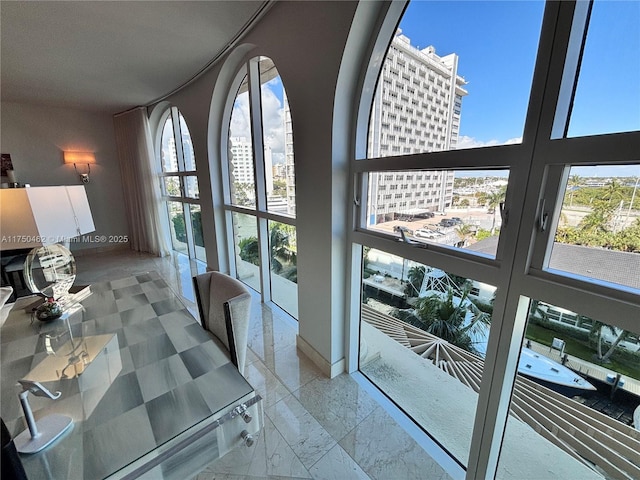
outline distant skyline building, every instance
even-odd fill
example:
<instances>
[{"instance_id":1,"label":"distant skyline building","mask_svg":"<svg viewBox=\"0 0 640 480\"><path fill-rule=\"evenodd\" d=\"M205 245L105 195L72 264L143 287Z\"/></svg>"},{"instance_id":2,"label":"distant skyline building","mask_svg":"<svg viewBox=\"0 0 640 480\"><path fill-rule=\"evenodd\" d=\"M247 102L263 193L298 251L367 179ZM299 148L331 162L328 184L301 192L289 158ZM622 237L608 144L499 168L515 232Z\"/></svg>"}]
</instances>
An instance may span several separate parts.
<instances>
[{"instance_id":1,"label":"distant skyline building","mask_svg":"<svg viewBox=\"0 0 640 480\"><path fill-rule=\"evenodd\" d=\"M283 90L284 120L285 142L285 169L286 191L287 213L291 215L296 215L296 210L295 174L294 162L293 141L292 123L289 103L285 92Z\"/></svg>"},{"instance_id":2,"label":"distant skyline building","mask_svg":"<svg viewBox=\"0 0 640 480\"><path fill-rule=\"evenodd\" d=\"M265 179L265 186L267 195L271 195L273 191L274 187L273 182L273 163L272 146L265 144L264 147L264 157Z\"/></svg>"},{"instance_id":3,"label":"distant skyline building","mask_svg":"<svg viewBox=\"0 0 640 480\"><path fill-rule=\"evenodd\" d=\"M253 153L251 140L246 137L237 137L230 137L230 149L233 161L233 175L234 181L238 183L254 185L254 176Z\"/></svg>"},{"instance_id":4,"label":"distant skyline building","mask_svg":"<svg viewBox=\"0 0 640 480\"><path fill-rule=\"evenodd\" d=\"M286 171L285 164L279 163L273 165L273 173L274 179L276 179L285 180L286 176Z\"/></svg>"},{"instance_id":5,"label":"distant skyline building","mask_svg":"<svg viewBox=\"0 0 640 480\"><path fill-rule=\"evenodd\" d=\"M454 53L440 58L432 45L420 50L410 44L410 39L398 31L388 51L374 99L369 130L368 157L373 158L404 155L456 149L458 140L462 103L462 99L468 92L463 88L466 82L458 73L458 56ZM399 171L372 174L369 184L368 218L370 225L425 212L443 211L452 204L454 171Z\"/></svg>"},{"instance_id":6,"label":"distant skyline building","mask_svg":"<svg viewBox=\"0 0 640 480\"><path fill-rule=\"evenodd\" d=\"M230 137L230 149L232 161L234 182L250 185L252 190L255 184L254 179L254 170L253 149L251 139L243 136ZM265 187L268 196L273 192L273 162L272 149L270 145L264 144Z\"/></svg>"},{"instance_id":7,"label":"distant skyline building","mask_svg":"<svg viewBox=\"0 0 640 480\"><path fill-rule=\"evenodd\" d=\"M174 172L178 171L178 163L176 143L175 139L173 135L165 137L167 140L165 145L163 145L163 158L164 166L163 164L164 171L169 172Z\"/></svg>"},{"instance_id":8,"label":"distant skyline building","mask_svg":"<svg viewBox=\"0 0 640 480\"><path fill-rule=\"evenodd\" d=\"M195 160L195 154L190 134L180 113L179 119L180 123L179 137L182 150L182 157L184 168L179 168L178 147L171 117L167 120L163 131L161 149L161 155L162 167L164 172L190 171L196 171Z\"/></svg>"}]
</instances>

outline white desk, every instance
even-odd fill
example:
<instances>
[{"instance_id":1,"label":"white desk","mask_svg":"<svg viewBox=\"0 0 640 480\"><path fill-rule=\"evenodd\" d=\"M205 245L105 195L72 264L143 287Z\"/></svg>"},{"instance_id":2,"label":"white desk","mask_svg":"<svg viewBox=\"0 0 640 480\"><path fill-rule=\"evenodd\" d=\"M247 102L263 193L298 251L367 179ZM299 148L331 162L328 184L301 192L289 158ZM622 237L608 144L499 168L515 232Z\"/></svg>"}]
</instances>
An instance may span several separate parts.
<instances>
[{"instance_id":1,"label":"white desk","mask_svg":"<svg viewBox=\"0 0 640 480\"><path fill-rule=\"evenodd\" d=\"M60 413L73 417L74 425L49 447L39 453L21 456L27 475L34 479L62 479L135 478L146 473L151 478L186 478L192 468L200 468L242 443L241 431L255 435L263 425L261 399L231 363L224 349L194 319L157 273L153 272L115 281L91 285L92 294L81 302L85 309L70 316L68 326L63 319L44 324L35 319L33 325L24 310L13 310L0 330L1 354L1 415L14 437L25 428L18 397L17 380L24 378L41 381L49 390L63 392L59 400L28 396L36 419L51 413ZM61 345L57 353L50 340L70 328L74 341L72 347L62 336L56 339ZM93 360L79 362L78 352L84 348ZM239 413L246 409L253 419L247 424Z\"/></svg>"}]
</instances>

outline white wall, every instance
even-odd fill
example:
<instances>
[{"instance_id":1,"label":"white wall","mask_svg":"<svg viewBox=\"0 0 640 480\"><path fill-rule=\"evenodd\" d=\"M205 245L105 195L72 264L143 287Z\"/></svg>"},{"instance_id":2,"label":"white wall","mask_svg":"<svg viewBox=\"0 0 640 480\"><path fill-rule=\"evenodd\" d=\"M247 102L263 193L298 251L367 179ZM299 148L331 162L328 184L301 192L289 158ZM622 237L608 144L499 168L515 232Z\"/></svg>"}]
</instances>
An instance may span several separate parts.
<instances>
[{"instance_id":1,"label":"white wall","mask_svg":"<svg viewBox=\"0 0 640 480\"><path fill-rule=\"evenodd\" d=\"M349 188L347 130L348 120L341 123L346 127L339 137L340 151L336 150L335 120L353 99L343 95L337 111L334 104L343 54L357 2L277 2L243 39L241 48L232 52L193 82L165 100L161 106L176 105L185 117L192 137L198 170L208 264L209 268L227 270L221 203L220 140L228 128L221 115L232 77L246 59L261 55L272 58L282 78L291 106L296 167L299 310L300 345L312 353L325 372L339 373L345 353L344 342L345 305L348 294L345 277L348 220L352 205L345 200ZM72 167L62 164L62 152L64 148L95 151L98 164L92 168L91 181L87 190L98 234L112 235L128 233L120 186L120 175L111 116L72 110L3 103L2 153L11 153L19 181L36 185L73 184L79 182ZM151 117L151 127L157 126L157 118ZM161 109L149 108L155 115Z\"/></svg>"},{"instance_id":2,"label":"white wall","mask_svg":"<svg viewBox=\"0 0 640 480\"><path fill-rule=\"evenodd\" d=\"M73 185L81 183L72 165L64 165L63 160L63 150L90 151L95 153L96 163L91 166L90 183L85 186L96 229L92 236L119 237L129 235L123 200L120 171L114 135L112 115L70 109L46 107L7 102L1 102L1 123L0 150L11 155L17 181L35 186L62 185ZM71 249L75 251L90 248L129 248L125 244L116 241L71 243ZM79 171L85 172L86 166L78 164Z\"/></svg>"},{"instance_id":3,"label":"white wall","mask_svg":"<svg viewBox=\"0 0 640 480\"><path fill-rule=\"evenodd\" d=\"M228 128L221 115L223 99L229 94L230 81L244 60L263 54L273 60L285 87L291 108L293 127L297 198L298 284L299 294L299 333L303 345L319 354L324 372L339 369L344 353L345 273L347 214L351 205L344 202L348 188L347 159L342 151L338 156L333 147L334 102L337 81L346 41L357 4L353 2L311 2L277 2L251 31L242 40L242 48L228 56L194 82L166 100L180 109L188 124L194 145L198 167L203 215L203 229L208 240L214 230L214 216L204 215L205 211L216 211L215 234L220 245L220 209L210 199L220 200L220 140ZM225 259L213 259L207 244L207 255L210 269L226 265ZM213 180L210 194L202 181ZM212 95L215 99L211 109Z\"/></svg>"}]
</instances>

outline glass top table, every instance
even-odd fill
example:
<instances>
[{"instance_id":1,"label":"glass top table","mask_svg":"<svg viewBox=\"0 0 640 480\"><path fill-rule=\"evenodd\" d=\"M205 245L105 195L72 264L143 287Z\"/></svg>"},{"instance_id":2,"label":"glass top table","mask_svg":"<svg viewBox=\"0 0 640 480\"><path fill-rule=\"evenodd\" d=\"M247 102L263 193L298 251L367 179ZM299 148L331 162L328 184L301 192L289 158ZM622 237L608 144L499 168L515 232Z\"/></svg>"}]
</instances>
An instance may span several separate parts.
<instances>
[{"instance_id":1,"label":"glass top table","mask_svg":"<svg viewBox=\"0 0 640 480\"><path fill-rule=\"evenodd\" d=\"M154 478L184 478L184 464L201 460L205 465L246 440L246 434L256 434L262 426L262 406L260 398L231 362L224 348L205 331L155 271L118 280L90 285L91 293L69 317L44 323L34 319L22 308L14 307L0 331L1 381L1 416L14 437L27 428L18 395L22 390L19 380L39 382L52 392L62 392L58 400L28 395L36 421L50 414L63 414L72 418L74 426L41 452L19 455L29 478L134 478L146 474Z\"/></svg>"}]
</instances>

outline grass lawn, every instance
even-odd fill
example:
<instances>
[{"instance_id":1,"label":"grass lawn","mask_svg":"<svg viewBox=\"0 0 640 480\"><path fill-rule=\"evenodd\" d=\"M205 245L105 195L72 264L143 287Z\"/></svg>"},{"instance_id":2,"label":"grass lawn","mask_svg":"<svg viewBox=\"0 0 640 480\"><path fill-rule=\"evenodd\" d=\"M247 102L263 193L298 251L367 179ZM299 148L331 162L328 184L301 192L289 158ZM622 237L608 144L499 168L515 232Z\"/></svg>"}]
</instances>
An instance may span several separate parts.
<instances>
[{"instance_id":1,"label":"grass lawn","mask_svg":"<svg viewBox=\"0 0 640 480\"><path fill-rule=\"evenodd\" d=\"M582 342L567 336L563 334L562 338L565 342L565 353L595 364L599 364L594 358L595 350ZM551 345L554 337L558 337L559 333L545 328L531 323L527 327L525 337L547 346ZM640 367L622 363L616 360L614 355L608 364L600 364L606 368L631 378L640 379Z\"/></svg>"}]
</instances>

